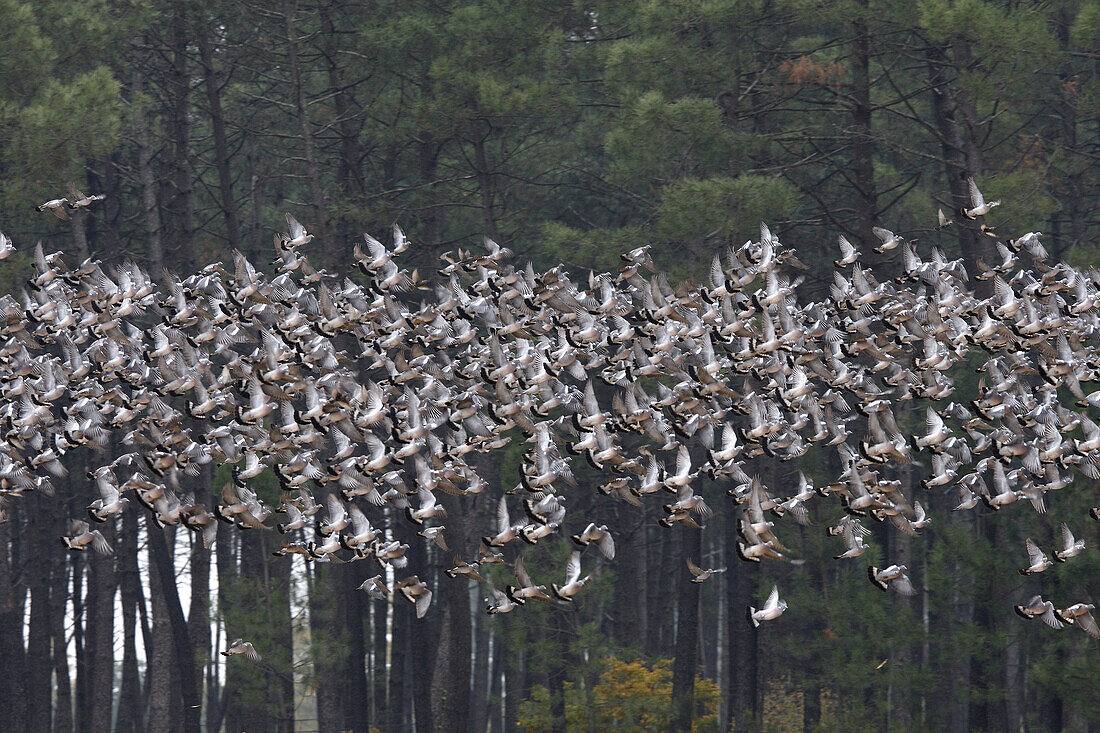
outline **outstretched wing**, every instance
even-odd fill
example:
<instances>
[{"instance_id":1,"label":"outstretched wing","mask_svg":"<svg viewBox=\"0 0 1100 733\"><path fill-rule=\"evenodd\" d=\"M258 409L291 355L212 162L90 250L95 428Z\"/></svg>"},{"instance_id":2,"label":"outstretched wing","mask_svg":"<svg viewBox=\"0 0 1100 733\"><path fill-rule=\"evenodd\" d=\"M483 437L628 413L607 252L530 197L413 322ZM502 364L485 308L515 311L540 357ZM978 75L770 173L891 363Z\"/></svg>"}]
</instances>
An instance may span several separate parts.
<instances>
[{"instance_id":1,"label":"outstretched wing","mask_svg":"<svg viewBox=\"0 0 1100 733\"><path fill-rule=\"evenodd\" d=\"M1025 542L1025 546L1029 557L1029 560L1032 565L1040 563L1044 560L1045 556L1041 549L1028 537Z\"/></svg>"},{"instance_id":2,"label":"outstretched wing","mask_svg":"<svg viewBox=\"0 0 1100 733\"><path fill-rule=\"evenodd\" d=\"M566 585L571 585L579 580L581 573L580 551L573 551L567 564L566 571Z\"/></svg>"},{"instance_id":3,"label":"outstretched wing","mask_svg":"<svg viewBox=\"0 0 1100 733\"><path fill-rule=\"evenodd\" d=\"M967 180L970 198L972 204L972 208L978 208L985 204L983 193L981 193L972 177L968 177Z\"/></svg>"},{"instance_id":4,"label":"outstretched wing","mask_svg":"<svg viewBox=\"0 0 1100 733\"><path fill-rule=\"evenodd\" d=\"M95 551L100 554L106 556L113 554L113 549L99 530L97 530L91 533L93 537L92 546Z\"/></svg>"},{"instance_id":5,"label":"outstretched wing","mask_svg":"<svg viewBox=\"0 0 1100 733\"><path fill-rule=\"evenodd\" d=\"M779 593L777 585L775 585L772 590L765 603L765 608L775 608L778 606L779 598Z\"/></svg>"},{"instance_id":6,"label":"outstretched wing","mask_svg":"<svg viewBox=\"0 0 1100 733\"><path fill-rule=\"evenodd\" d=\"M521 587L529 587L534 585L523 563L522 557L517 557L517 558L514 564L514 570L517 580Z\"/></svg>"},{"instance_id":7,"label":"outstretched wing","mask_svg":"<svg viewBox=\"0 0 1100 733\"><path fill-rule=\"evenodd\" d=\"M1066 523L1061 523L1061 532L1063 548L1066 552L1072 549L1075 543L1075 539L1072 533Z\"/></svg>"},{"instance_id":8,"label":"outstretched wing","mask_svg":"<svg viewBox=\"0 0 1100 733\"><path fill-rule=\"evenodd\" d=\"M902 595L911 596L915 594L916 592L908 575L902 574L891 583L894 590Z\"/></svg>"},{"instance_id":9,"label":"outstretched wing","mask_svg":"<svg viewBox=\"0 0 1100 733\"><path fill-rule=\"evenodd\" d=\"M1053 603L1047 602L1044 605L1045 609L1041 617L1042 621L1052 628L1057 629L1062 629L1064 625L1062 621L1056 615Z\"/></svg>"},{"instance_id":10,"label":"outstretched wing","mask_svg":"<svg viewBox=\"0 0 1100 733\"><path fill-rule=\"evenodd\" d=\"M251 642L247 642L243 644L244 651L243 655L251 661L257 662L261 660L261 656L255 649Z\"/></svg>"},{"instance_id":11,"label":"outstretched wing","mask_svg":"<svg viewBox=\"0 0 1100 733\"><path fill-rule=\"evenodd\" d=\"M421 618L425 616L431 603L432 593L430 590L425 590L422 594L418 596L415 605L417 618Z\"/></svg>"}]
</instances>

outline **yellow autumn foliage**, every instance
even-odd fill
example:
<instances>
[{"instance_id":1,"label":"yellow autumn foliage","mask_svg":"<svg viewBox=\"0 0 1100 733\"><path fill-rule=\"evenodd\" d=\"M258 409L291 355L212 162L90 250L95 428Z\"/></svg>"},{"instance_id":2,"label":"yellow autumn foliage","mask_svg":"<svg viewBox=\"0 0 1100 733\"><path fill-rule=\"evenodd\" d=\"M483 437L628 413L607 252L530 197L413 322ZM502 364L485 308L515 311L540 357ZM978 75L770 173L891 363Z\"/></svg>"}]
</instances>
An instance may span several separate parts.
<instances>
[{"instance_id":1,"label":"yellow autumn foliage","mask_svg":"<svg viewBox=\"0 0 1100 733\"><path fill-rule=\"evenodd\" d=\"M603 662L598 679L590 691L580 688L573 682L564 683L567 731L588 731L590 722L596 730L645 731L668 730L672 689L671 660L661 659L648 663L642 660L626 661L611 657ZM696 718L693 724L693 732L716 731L720 692L713 680L697 677L695 684ZM535 686L530 699L522 703L518 723L521 729L530 733L540 733L551 730L550 698L545 686Z\"/></svg>"}]
</instances>

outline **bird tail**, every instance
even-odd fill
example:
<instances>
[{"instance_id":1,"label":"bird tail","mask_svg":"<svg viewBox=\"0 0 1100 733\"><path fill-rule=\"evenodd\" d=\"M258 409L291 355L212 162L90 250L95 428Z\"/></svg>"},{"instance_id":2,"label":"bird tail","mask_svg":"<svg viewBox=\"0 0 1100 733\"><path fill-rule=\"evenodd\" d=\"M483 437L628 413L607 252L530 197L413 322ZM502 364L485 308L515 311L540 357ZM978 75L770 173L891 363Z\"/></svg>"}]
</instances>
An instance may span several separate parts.
<instances>
[{"instance_id":1,"label":"bird tail","mask_svg":"<svg viewBox=\"0 0 1100 733\"><path fill-rule=\"evenodd\" d=\"M1014 605L1014 610L1019 616L1025 619L1029 619L1032 617L1026 613L1024 606L1020 605Z\"/></svg>"},{"instance_id":2,"label":"bird tail","mask_svg":"<svg viewBox=\"0 0 1100 733\"><path fill-rule=\"evenodd\" d=\"M880 581L877 577L879 570L876 566L868 566L867 574L870 580L874 585L884 592L887 591L888 583L884 581Z\"/></svg>"},{"instance_id":3,"label":"bird tail","mask_svg":"<svg viewBox=\"0 0 1100 733\"><path fill-rule=\"evenodd\" d=\"M756 609L751 606L747 607L747 617L749 621L753 628L759 628L760 623L754 616Z\"/></svg>"}]
</instances>

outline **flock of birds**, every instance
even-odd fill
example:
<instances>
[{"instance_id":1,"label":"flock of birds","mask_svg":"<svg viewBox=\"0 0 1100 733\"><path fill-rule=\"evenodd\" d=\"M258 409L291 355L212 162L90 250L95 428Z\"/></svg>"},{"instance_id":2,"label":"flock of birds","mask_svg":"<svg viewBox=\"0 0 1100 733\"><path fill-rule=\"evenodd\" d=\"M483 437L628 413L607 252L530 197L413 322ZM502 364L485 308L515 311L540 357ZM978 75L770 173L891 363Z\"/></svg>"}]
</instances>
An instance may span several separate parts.
<instances>
[{"instance_id":1,"label":"flock of birds","mask_svg":"<svg viewBox=\"0 0 1100 733\"><path fill-rule=\"evenodd\" d=\"M375 561L381 570L360 587L373 597L402 596L423 617L433 599L430 582L402 574L408 549L379 518L400 515L445 552L442 496L498 492L473 468L471 457L518 440L526 445L519 482L496 499L495 520L472 558L456 557L446 574L487 584L489 613L507 613L531 600L570 603L588 582L586 552L614 559L615 541L608 527L569 516L561 486L576 484L569 455L581 455L603 475L598 492L636 506L661 496L662 526L700 527L713 512L698 490L701 478L721 482L737 509L737 551L745 562L792 561L777 520L809 523L808 505L833 503L841 517L827 532L838 539L838 561L866 553L869 520L914 536L933 520L883 467L928 458L922 490L954 486L962 512L982 503L995 511L1019 502L1043 513L1049 496L1071 483L1071 471L1100 480L1100 428L1082 409L1100 406L1100 391L1085 392L1099 370L1100 272L1049 261L1036 233L996 243L997 260L968 273L963 263L877 227L878 253L893 252L895 279L877 278L843 236L828 298L803 303L783 267L799 263L764 224L758 239L715 256L705 286L672 288L642 246L623 255L620 270L575 281L561 265L542 272L509 263L510 251L487 240L485 253L449 252L431 283L398 265L410 242L396 225L390 248L368 235L354 253L359 279L314 270L301 250L313 237L289 214L289 232L275 236L275 274L269 277L237 251L230 270L216 262L183 279L167 271L154 278L132 261L110 268L91 258L71 270L38 244L22 299L0 298L0 502L35 490L47 494L67 472L61 457L82 446L103 453L113 433L125 452L88 473L98 495L63 540L71 550L112 551L96 525L140 504L156 525L182 525L212 544L219 520L248 531L278 531L287 537L279 551L322 562ZM500 548L564 534L577 529L562 583L538 584L513 552L514 585L494 588L479 570L507 562ZM754 459L787 462L806 455L815 444L836 452L843 470L832 482L817 487L802 471L790 485L766 487ZM1015 611L1057 628L1069 623L1100 638L1090 602L1056 606L1038 595ZM180 483L210 463L231 465L233 477L210 507L196 502ZM952 370L974 353L984 354L977 399L953 402ZM866 568L870 582L884 591L915 592L905 564ZM281 503L268 507L251 482L270 469L284 488ZM775 587L763 607L747 609L752 625L778 618L787 607ZM38 208L58 215L96 200L76 192ZM1057 562L1079 555L1085 547L1064 524ZM924 431L907 439L896 417L924 412ZM1028 539L1029 575L1052 562ZM972 183L971 219L992 209ZM691 565L691 580L701 583L725 569ZM225 653L252 656L256 651L239 639ZM0 235L0 259L15 247ZM970 279L989 281L982 298ZM952 224L940 211L938 230Z\"/></svg>"}]
</instances>

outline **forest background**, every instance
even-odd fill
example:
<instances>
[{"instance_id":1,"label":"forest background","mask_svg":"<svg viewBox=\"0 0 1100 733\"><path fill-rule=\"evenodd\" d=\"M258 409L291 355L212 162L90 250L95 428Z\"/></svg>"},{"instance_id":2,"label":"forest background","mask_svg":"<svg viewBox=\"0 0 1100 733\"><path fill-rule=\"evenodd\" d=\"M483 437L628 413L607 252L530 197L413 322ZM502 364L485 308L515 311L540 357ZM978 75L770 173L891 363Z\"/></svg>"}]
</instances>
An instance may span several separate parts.
<instances>
[{"instance_id":1,"label":"forest background","mask_svg":"<svg viewBox=\"0 0 1100 733\"><path fill-rule=\"evenodd\" d=\"M1003 233L1040 232L1051 255L1083 265L1099 261L1096 170L1100 147L1100 6L1097 2L629 0L619 2L477 1L0 0L0 226L22 250L0 272L2 289L18 294L35 240L77 262L89 256L187 273L239 250L270 270L272 236L289 210L316 235L308 256L331 272L351 272L351 248L364 231L385 238L396 220L414 242L406 262L430 277L442 253L491 237L542 268L561 262L579 275L616 267L619 253L645 243L677 282L702 277L714 253L753 237L761 219L806 262L802 297L826 295L839 233L869 253L876 223L954 256L974 243L971 228L933 232L938 207L950 215L966 201L966 177L1006 204L986 218ZM6 505L10 518L0 528L0 731L173 731L184 725L180 680L190 675L201 691L204 730L661 730L669 725L672 668L695 668L695 729L914 730L1096 730L1100 725L1100 654L1088 637L1026 624L1010 611L1034 590L1017 576L1025 535L1053 536L1060 521L1096 504L1096 488L1078 476L1044 518L1027 510L992 519L984 508L952 515L953 490L920 492L934 522L915 539L877 529L868 559L908 563L920 593L911 599L883 595L866 580L864 563L835 563L824 512L796 535L801 566L744 564L734 553L733 511L721 485L702 486L718 510L702 534L700 564L730 568L702 585L685 583L683 531L658 528L654 514L595 495L598 478L581 467L569 506L612 527L620 549L577 603L486 617L482 589L440 577L453 555L415 542L410 569L439 587L430 614L417 621L407 604L373 601L354 589L372 571L368 563L312 565L271 556L281 536L222 527L212 551L190 533L165 529L176 563L179 593L165 591L149 568L146 525L135 510L105 529L116 555L68 554L57 538L94 496L85 455L75 454L58 501L32 495ZM446 521L452 549L471 557L498 493L462 498L462 512ZM1056 593L1096 598L1100 561L1096 552L1045 574ZM72 185L108 198L66 224L32 208ZM505 489L517 482L521 446L479 461L478 472ZM755 632L743 610L766 595L777 582L791 610ZM761 465L765 483L783 496L799 468L821 481L839 465ZM194 666L173 651L170 605L186 615ZM234 637L246 637L265 655L258 665L218 656ZM570 542L562 537L550 564L530 568L538 583L560 578ZM207 472L190 487L208 504L224 477ZM928 467L915 464L900 473L911 494ZM697 626L697 649L676 648L684 624ZM414 540L410 527L394 518L387 530ZM1096 549L1100 536L1094 525L1076 530Z\"/></svg>"}]
</instances>

